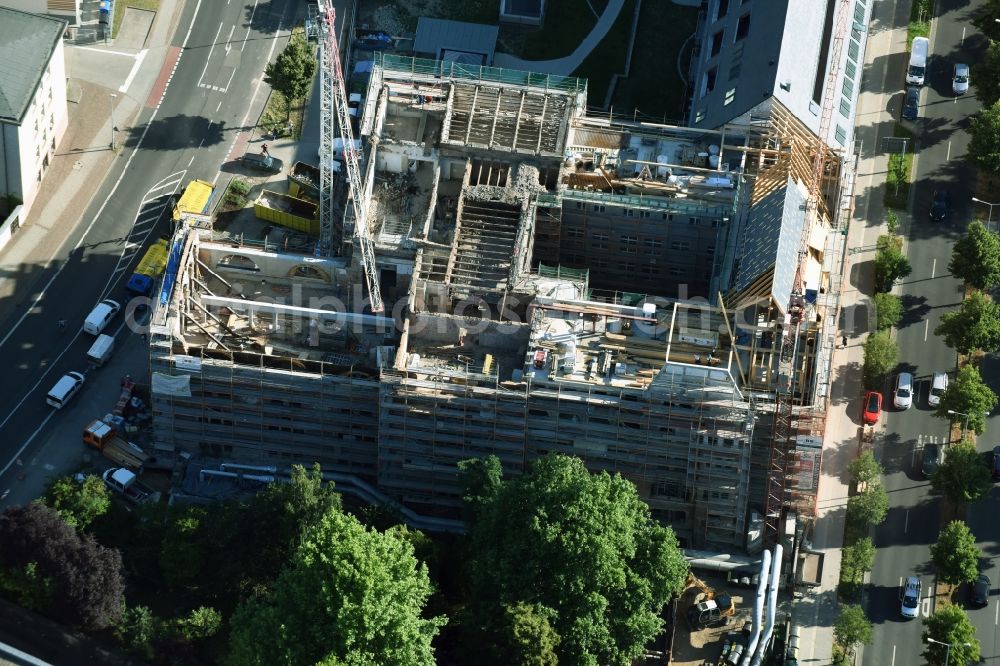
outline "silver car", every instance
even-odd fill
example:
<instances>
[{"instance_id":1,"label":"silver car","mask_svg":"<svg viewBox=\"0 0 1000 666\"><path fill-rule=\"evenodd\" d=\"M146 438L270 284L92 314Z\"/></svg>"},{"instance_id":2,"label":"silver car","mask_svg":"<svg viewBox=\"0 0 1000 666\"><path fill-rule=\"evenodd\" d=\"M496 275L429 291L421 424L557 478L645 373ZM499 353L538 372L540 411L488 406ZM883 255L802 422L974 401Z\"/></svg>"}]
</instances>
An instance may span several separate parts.
<instances>
[{"instance_id":1,"label":"silver car","mask_svg":"<svg viewBox=\"0 0 1000 666\"><path fill-rule=\"evenodd\" d=\"M966 64L959 63L954 66L953 80L952 85L954 95L963 95L968 91L970 82L970 67Z\"/></svg>"},{"instance_id":2,"label":"silver car","mask_svg":"<svg viewBox=\"0 0 1000 666\"><path fill-rule=\"evenodd\" d=\"M948 387L949 381L948 375L943 372L938 372L933 375L929 392L927 398L928 405L932 407L937 407L940 403L941 397Z\"/></svg>"}]
</instances>

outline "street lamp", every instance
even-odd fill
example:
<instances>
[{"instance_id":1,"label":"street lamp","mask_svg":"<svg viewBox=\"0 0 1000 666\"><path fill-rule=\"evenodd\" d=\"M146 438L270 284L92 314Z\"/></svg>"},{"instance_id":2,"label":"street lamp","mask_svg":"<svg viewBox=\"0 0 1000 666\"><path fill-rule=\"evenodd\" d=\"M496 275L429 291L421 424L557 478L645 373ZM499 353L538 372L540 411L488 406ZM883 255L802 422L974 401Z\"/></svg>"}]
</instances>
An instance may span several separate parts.
<instances>
[{"instance_id":1,"label":"street lamp","mask_svg":"<svg viewBox=\"0 0 1000 666\"><path fill-rule=\"evenodd\" d=\"M992 210L993 206L1000 205L1000 203L993 203L982 200L972 196L972 201L989 206L988 219L986 227L988 231L991 225L992 217Z\"/></svg>"},{"instance_id":2,"label":"street lamp","mask_svg":"<svg viewBox=\"0 0 1000 666\"><path fill-rule=\"evenodd\" d=\"M955 415L963 417L963 421L962 438L964 440L970 415L971 414L959 412L954 410L948 409L947 412L950 415Z\"/></svg>"},{"instance_id":3,"label":"street lamp","mask_svg":"<svg viewBox=\"0 0 1000 666\"><path fill-rule=\"evenodd\" d=\"M114 100L116 99L117 95L111 92L110 97L111 125L111 146L112 152L116 150L115 126L114 113Z\"/></svg>"},{"instance_id":4,"label":"street lamp","mask_svg":"<svg viewBox=\"0 0 1000 666\"><path fill-rule=\"evenodd\" d=\"M943 666L947 666L950 655L950 649L954 645L944 642L935 640L935 639L929 637L926 639L928 643L943 645L946 647L946 658ZM963 647L971 647L970 643L967 642L962 644Z\"/></svg>"}]
</instances>

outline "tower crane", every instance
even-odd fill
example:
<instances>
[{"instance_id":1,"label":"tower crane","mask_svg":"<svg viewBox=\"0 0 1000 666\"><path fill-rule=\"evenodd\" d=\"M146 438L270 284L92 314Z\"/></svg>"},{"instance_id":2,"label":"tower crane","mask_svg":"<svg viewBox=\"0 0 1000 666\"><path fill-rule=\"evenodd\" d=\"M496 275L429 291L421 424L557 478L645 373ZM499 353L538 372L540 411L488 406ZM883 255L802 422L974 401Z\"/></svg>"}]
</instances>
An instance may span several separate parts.
<instances>
[{"instance_id":1,"label":"tower crane","mask_svg":"<svg viewBox=\"0 0 1000 666\"><path fill-rule=\"evenodd\" d=\"M375 260L374 243L368 229L367 206L364 200L365 189L360 170L358 155L360 151L355 145L348 104L347 92L342 69L335 23L335 13L330 0L319 0L320 25L322 33L320 41L321 49L320 67L321 83L321 168L320 199L321 231L320 248L326 254L333 254L332 226L333 206L333 181L332 110L335 114L344 144L343 153L349 187L348 196L351 202L355 223L354 232L359 244L372 311L378 313L385 311L380 292L378 271Z\"/></svg>"}]
</instances>

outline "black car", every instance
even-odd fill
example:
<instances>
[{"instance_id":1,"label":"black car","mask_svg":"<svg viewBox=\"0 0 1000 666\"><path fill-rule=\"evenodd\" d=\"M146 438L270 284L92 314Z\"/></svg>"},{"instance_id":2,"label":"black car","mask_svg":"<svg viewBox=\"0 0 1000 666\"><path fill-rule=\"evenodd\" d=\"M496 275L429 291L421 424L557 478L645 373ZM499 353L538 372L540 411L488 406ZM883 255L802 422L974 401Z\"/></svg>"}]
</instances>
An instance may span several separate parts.
<instances>
[{"instance_id":1,"label":"black car","mask_svg":"<svg viewBox=\"0 0 1000 666\"><path fill-rule=\"evenodd\" d=\"M991 459L991 473L994 481L1000 480L1000 446L995 446L992 452Z\"/></svg>"},{"instance_id":2,"label":"black car","mask_svg":"<svg viewBox=\"0 0 1000 666\"><path fill-rule=\"evenodd\" d=\"M939 445L933 443L929 443L924 446L922 457L921 472L923 476L928 478L933 475L937 468L943 461L943 452Z\"/></svg>"},{"instance_id":3,"label":"black car","mask_svg":"<svg viewBox=\"0 0 1000 666\"><path fill-rule=\"evenodd\" d=\"M934 221L944 221L948 214L950 205L950 197L948 192L944 190L939 190L934 193L932 205L930 211L930 218Z\"/></svg>"},{"instance_id":4,"label":"black car","mask_svg":"<svg viewBox=\"0 0 1000 666\"><path fill-rule=\"evenodd\" d=\"M983 606L987 605L991 587L991 582L989 577L984 574L980 574L973 583L972 592L972 604L979 606Z\"/></svg>"},{"instance_id":5,"label":"black car","mask_svg":"<svg viewBox=\"0 0 1000 666\"><path fill-rule=\"evenodd\" d=\"M920 91L919 87L911 86L906 89L902 112L902 118L906 120L916 120L918 117L918 111L919 95Z\"/></svg>"}]
</instances>

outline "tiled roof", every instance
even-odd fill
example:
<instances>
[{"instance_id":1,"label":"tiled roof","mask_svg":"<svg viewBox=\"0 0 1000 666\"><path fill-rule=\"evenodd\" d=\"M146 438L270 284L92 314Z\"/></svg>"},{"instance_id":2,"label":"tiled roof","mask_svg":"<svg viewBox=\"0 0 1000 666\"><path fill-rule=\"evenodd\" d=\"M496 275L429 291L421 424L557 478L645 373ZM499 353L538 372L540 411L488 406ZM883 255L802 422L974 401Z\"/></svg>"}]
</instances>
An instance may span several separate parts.
<instances>
[{"instance_id":1,"label":"tiled roof","mask_svg":"<svg viewBox=\"0 0 1000 666\"><path fill-rule=\"evenodd\" d=\"M66 25L65 21L51 17L0 7L0 96L0 121L20 122L33 98L53 52L61 39Z\"/></svg>"}]
</instances>

